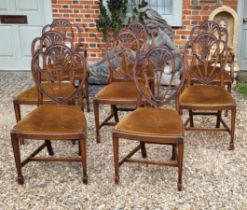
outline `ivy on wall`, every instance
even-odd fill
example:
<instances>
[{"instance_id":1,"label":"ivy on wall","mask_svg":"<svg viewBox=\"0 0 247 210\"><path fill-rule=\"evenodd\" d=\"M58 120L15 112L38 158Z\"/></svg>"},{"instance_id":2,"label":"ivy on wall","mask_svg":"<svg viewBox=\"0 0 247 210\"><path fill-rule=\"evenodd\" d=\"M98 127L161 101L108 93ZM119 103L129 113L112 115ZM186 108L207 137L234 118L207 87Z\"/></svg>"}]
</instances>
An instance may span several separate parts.
<instances>
[{"instance_id":1,"label":"ivy on wall","mask_svg":"<svg viewBox=\"0 0 247 210\"><path fill-rule=\"evenodd\" d=\"M106 41L109 30L113 31L114 35L115 34L120 30L122 26L123 18L125 17L127 10L127 8L128 0L107 0L107 8L105 6L103 2L103 0L99 0L99 5L100 13L99 18L100 19L96 20L96 23L98 30L104 34L104 40L102 41Z\"/></svg>"}]
</instances>

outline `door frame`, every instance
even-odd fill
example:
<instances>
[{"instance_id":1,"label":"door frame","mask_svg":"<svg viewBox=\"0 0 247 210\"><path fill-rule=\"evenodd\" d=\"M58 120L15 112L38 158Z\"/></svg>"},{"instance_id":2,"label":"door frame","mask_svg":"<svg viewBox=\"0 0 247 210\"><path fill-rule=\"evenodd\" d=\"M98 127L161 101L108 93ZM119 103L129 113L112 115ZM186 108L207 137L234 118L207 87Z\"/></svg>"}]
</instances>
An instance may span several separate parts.
<instances>
[{"instance_id":1,"label":"door frame","mask_svg":"<svg viewBox=\"0 0 247 210\"><path fill-rule=\"evenodd\" d=\"M50 0L42 0L43 4L42 6L43 8L43 15L42 13L44 24L46 24L51 23L53 19L52 6L52 1ZM31 66L27 67L22 67L18 68L8 67L4 67L4 69L0 69L0 71L24 71L22 70L26 71L30 71L31 67ZM31 50L31 45L30 48Z\"/></svg>"},{"instance_id":2,"label":"door frame","mask_svg":"<svg viewBox=\"0 0 247 210\"><path fill-rule=\"evenodd\" d=\"M238 0L237 13L239 17L239 31L238 38L239 42L238 40L237 54L237 58L240 59L240 56L243 48L242 41L242 37L243 25L244 5L244 1L247 1L245 0ZM247 5L247 2L246 3ZM241 71L241 68L240 69Z\"/></svg>"},{"instance_id":3,"label":"door frame","mask_svg":"<svg viewBox=\"0 0 247 210\"><path fill-rule=\"evenodd\" d=\"M51 23L53 18L52 15L52 1L50 0L43 0L44 4L44 9L45 15L44 14L45 19L46 24L47 23Z\"/></svg>"}]
</instances>

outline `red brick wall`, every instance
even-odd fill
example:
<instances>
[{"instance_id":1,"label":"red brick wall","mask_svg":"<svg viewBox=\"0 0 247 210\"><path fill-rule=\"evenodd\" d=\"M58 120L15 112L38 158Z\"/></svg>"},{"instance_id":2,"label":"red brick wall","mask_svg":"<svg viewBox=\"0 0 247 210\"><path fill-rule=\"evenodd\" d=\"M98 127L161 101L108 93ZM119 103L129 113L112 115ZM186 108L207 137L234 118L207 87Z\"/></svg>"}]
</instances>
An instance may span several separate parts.
<instances>
[{"instance_id":1,"label":"red brick wall","mask_svg":"<svg viewBox=\"0 0 247 210\"><path fill-rule=\"evenodd\" d=\"M99 0L52 0L53 18L63 18L67 19L72 22L85 29L82 34L82 37L88 45L88 58L89 62L94 62L98 60L102 57L102 44L101 40L103 35L97 31L96 24L95 20L98 18L99 11L97 2ZM184 46L184 45L188 39L190 31L193 26L198 24L205 20L207 20L209 15L213 10L219 6L217 3L202 2L199 0L183 0L183 14L182 27L175 28L175 42L178 47ZM237 0L223 0L224 4L231 7L236 10L237 6Z\"/></svg>"},{"instance_id":2,"label":"red brick wall","mask_svg":"<svg viewBox=\"0 0 247 210\"><path fill-rule=\"evenodd\" d=\"M175 30L175 42L177 46L184 46L189 37L190 32L193 27L194 26L199 24L208 19L209 16L212 11L218 7L219 7L218 3L201 2L200 0L183 0L182 23L182 27L174 28ZM224 5L229 6L235 10L237 10L237 0L224 0Z\"/></svg>"}]
</instances>

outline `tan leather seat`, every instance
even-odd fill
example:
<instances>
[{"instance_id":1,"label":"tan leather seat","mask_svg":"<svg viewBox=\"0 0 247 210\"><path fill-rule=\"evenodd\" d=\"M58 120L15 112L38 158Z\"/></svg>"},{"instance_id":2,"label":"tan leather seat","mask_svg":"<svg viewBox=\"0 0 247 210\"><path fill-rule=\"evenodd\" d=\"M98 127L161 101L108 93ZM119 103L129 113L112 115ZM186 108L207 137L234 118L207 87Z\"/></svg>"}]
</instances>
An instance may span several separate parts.
<instances>
[{"instance_id":1,"label":"tan leather seat","mask_svg":"<svg viewBox=\"0 0 247 210\"><path fill-rule=\"evenodd\" d=\"M33 134L36 136L41 135L43 140L45 133L52 137L54 134L54 139L59 139L59 134L71 136L74 133L81 133L86 131L86 120L84 114L81 110L79 106L71 105L64 105L46 104L38 107L30 113L26 115L23 119L16 124L12 130L12 133L19 134Z\"/></svg>"},{"instance_id":2,"label":"tan leather seat","mask_svg":"<svg viewBox=\"0 0 247 210\"><path fill-rule=\"evenodd\" d=\"M147 136L147 135L168 136L183 136L183 123L180 116L177 111L171 109L153 108L139 108L134 111L130 113L126 116L116 125L115 130L119 132L127 132L130 134L142 135Z\"/></svg>"},{"instance_id":3,"label":"tan leather seat","mask_svg":"<svg viewBox=\"0 0 247 210\"><path fill-rule=\"evenodd\" d=\"M123 81L121 82L114 82L109 84L101 89L95 96L96 99L112 99L118 101L122 104L123 103L127 100L131 100L132 102L137 100L137 91L135 83L132 81Z\"/></svg>"},{"instance_id":4,"label":"tan leather seat","mask_svg":"<svg viewBox=\"0 0 247 210\"><path fill-rule=\"evenodd\" d=\"M16 96L15 95L15 100L19 101L19 103L24 103L37 104L38 102L38 91L36 86L33 86L25 90ZM49 95L50 92L51 96L52 96L56 94L56 91L61 91L65 97L67 97L73 93L74 89L74 88L71 84L67 83L63 83L60 90L59 87L57 84L50 83L44 83L44 88ZM47 102L52 101L45 95L44 95L43 100L45 102ZM51 89L51 85L53 86ZM55 89L54 87L55 85ZM60 93L59 95L61 95Z\"/></svg>"},{"instance_id":5,"label":"tan leather seat","mask_svg":"<svg viewBox=\"0 0 247 210\"><path fill-rule=\"evenodd\" d=\"M179 98L179 104L184 107L194 105L192 106L199 107L205 107L207 108L216 106L214 107L230 106L234 104L235 104L233 97L223 88L219 86L207 85L208 86L202 85L197 85L193 86L190 86L183 91Z\"/></svg>"}]
</instances>

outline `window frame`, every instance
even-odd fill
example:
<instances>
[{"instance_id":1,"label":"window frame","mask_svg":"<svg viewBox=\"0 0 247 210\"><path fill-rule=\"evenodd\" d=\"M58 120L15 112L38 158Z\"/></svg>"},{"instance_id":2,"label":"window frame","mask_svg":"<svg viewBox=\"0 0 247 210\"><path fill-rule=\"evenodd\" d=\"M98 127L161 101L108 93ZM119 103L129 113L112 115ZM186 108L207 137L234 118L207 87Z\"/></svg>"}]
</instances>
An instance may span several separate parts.
<instances>
[{"instance_id":1,"label":"window frame","mask_svg":"<svg viewBox=\"0 0 247 210\"><path fill-rule=\"evenodd\" d=\"M168 15L162 14L160 14L162 18L164 18L170 26L172 26L177 27L182 26L182 14L183 4L183 0L172 0L173 3L172 14ZM103 3L106 7L108 10L107 6L107 4L106 2L107 0L103 0ZM127 12L127 17L129 14L129 12ZM128 3L130 3L130 0L128 0Z\"/></svg>"},{"instance_id":2,"label":"window frame","mask_svg":"<svg viewBox=\"0 0 247 210\"><path fill-rule=\"evenodd\" d=\"M162 18L164 18L167 22L169 25L177 27L180 26L182 26L182 15L183 1L181 0L172 0L173 3L172 14L160 14Z\"/></svg>"}]
</instances>

